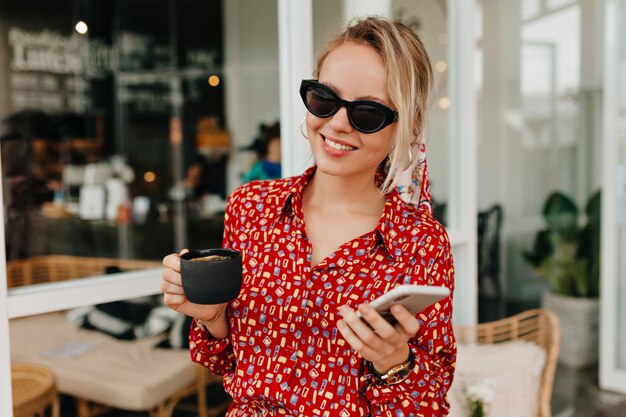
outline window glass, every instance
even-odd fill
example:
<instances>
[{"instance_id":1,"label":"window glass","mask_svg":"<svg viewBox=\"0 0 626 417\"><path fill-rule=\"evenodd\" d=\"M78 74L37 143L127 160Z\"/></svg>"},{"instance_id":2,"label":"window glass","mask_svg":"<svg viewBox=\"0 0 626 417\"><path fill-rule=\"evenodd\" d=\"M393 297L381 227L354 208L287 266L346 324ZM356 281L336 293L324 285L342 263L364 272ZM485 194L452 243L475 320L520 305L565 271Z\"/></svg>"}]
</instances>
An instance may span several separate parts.
<instances>
[{"instance_id":1,"label":"window glass","mask_svg":"<svg viewBox=\"0 0 626 417\"><path fill-rule=\"evenodd\" d=\"M537 232L547 227L541 213L547 198L554 192L563 193L577 205L583 223L587 200L599 189L601 169L600 161L602 60L598 54L602 49L602 5L576 1L525 2L506 2L483 0L478 3L481 15L477 46L480 59L477 89L478 187L477 203L479 211L486 211L495 205L503 209L503 225L496 231L502 243L496 257L501 266L496 265L498 280L506 290L499 295L480 277L479 292L486 298L479 305L488 305L488 299L505 297L512 312L539 305L539 298L548 285L524 254L533 252ZM486 315L481 319L498 318Z\"/></svg>"},{"instance_id":2,"label":"window glass","mask_svg":"<svg viewBox=\"0 0 626 417\"><path fill-rule=\"evenodd\" d=\"M220 246L223 229L223 212L227 195L240 184L255 162L269 159L280 168L280 147L268 157L269 136L279 137L277 2L273 1L145 1L101 2L94 0L64 0L51 4L39 0L5 1L0 1L0 59L0 86L0 106L2 165L8 269L22 271L19 278L9 278L9 287L159 265L164 255L185 247L200 248ZM81 271L49 278L58 265ZM104 264L104 268L77 269L76 264ZM45 270L35 278L34 264Z\"/></svg>"},{"instance_id":3,"label":"window glass","mask_svg":"<svg viewBox=\"0 0 626 417\"><path fill-rule=\"evenodd\" d=\"M266 160L280 166L279 127L278 17L276 0L170 1L123 0L114 2L61 0L53 4L40 0L0 1L0 127L7 250L8 283L10 288L160 266L162 256L185 247L202 248L221 246L225 197L238 186L257 161ZM74 396L89 400L91 413L102 407L146 412L176 404L178 394L187 393L174 415L185 406L198 415L192 383L198 372L185 346L190 320L162 305L160 295L128 300L126 294L113 294L118 301L10 320L11 361L43 365L54 372L65 408L74 408ZM205 376L214 382L207 387L208 413L223 414L230 401L217 378ZM83 36L75 29L80 19L88 26Z\"/></svg>"}]
</instances>

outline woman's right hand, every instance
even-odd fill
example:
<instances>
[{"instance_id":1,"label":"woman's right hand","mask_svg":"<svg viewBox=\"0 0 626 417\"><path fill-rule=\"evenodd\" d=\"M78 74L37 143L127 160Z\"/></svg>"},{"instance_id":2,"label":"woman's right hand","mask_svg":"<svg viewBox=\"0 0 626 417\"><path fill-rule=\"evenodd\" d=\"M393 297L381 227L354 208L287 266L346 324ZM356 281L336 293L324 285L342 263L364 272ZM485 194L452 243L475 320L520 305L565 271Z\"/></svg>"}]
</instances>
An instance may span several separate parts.
<instances>
[{"instance_id":1,"label":"woman's right hand","mask_svg":"<svg viewBox=\"0 0 626 417\"><path fill-rule=\"evenodd\" d=\"M225 309L224 304L206 305L190 303L186 298L182 284L180 261L180 256L189 250L183 249L180 253L180 255L175 253L165 256L163 260L163 266L162 281L160 288L164 295L164 303L170 308L185 315L205 321L210 322L222 321L217 319L217 315L224 314Z\"/></svg>"}]
</instances>

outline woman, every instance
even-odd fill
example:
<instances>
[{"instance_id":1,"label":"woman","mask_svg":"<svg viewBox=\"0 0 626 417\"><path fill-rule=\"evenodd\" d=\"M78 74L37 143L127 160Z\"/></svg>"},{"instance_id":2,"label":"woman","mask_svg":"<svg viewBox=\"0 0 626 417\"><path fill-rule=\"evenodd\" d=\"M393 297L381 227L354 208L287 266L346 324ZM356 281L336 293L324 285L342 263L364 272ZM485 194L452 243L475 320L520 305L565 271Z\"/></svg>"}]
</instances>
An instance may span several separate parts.
<instances>
[{"instance_id":1,"label":"woman","mask_svg":"<svg viewBox=\"0 0 626 417\"><path fill-rule=\"evenodd\" d=\"M163 289L167 306L195 318L190 337L192 359L223 377L225 389L234 399L227 416L267 415L342 416L439 416L447 414L446 393L452 381L456 351L452 327L452 301L450 297L414 316L397 304L391 311L399 323L391 326L367 304L399 283L443 285L453 289L454 271L448 238L442 226L433 219L426 203L416 208L404 202L396 188L400 173L416 163L410 149L420 149L422 128L432 74L427 54L418 37L407 27L372 17L355 23L330 42L317 61L317 80L303 80L300 92L307 108L306 133L317 164L298 177L245 184L230 197L225 220L224 246L241 251L245 268L240 296L228 305L201 306L188 303L181 286L179 258L175 253L164 258ZM426 177L421 182L419 200L428 197Z\"/></svg>"}]
</instances>

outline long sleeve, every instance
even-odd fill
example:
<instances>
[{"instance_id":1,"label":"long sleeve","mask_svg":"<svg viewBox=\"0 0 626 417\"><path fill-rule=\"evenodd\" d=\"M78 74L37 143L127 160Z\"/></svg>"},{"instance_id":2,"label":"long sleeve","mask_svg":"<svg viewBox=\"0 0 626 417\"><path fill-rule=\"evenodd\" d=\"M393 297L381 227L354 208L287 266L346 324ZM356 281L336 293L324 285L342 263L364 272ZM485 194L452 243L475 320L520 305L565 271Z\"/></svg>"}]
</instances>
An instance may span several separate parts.
<instances>
[{"instance_id":1,"label":"long sleeve","mask_svg":"<svg viewBox=\"0 0 626 417\"><path fill-rule=\"evenodd\" d=\"M416 335L409 343L415 358L415 366L412 373L401 383L394 385L379 384L374 376L363 365L364 371L359 386L370 404L373 416L422 416L426 417L447 415L449 408L446 394L453 380L456 357L456 343L454 337L452 323L452 295L417 315L421 327ZM454 268L447 235L443 234L441 249L428 270L428 285L444 285L453 291L454 287Z\"/></svg>"},{"instance_id":2,"label":"long sleeve","mask_svg":"<svg viewBox=\"0 0 626 417\"><path fill-rule=\"evenodd\" d=\"M189 343L191 360L200 364L205 367L212 373L216 375L224 375L233 372L235 368L235 358L231 342L229 337L222 339L215 339L200 325L194 319L191 324L189 339ZM224 224L224 232L222 246L224 248L236 249L234 232L236 228L235 224L237 220L233 203L237 201L235 196L237 192L228 197L225 215ZM228 308L226 312L228 316Z\"/></svg>"},{"instance_id":3,"label":"long sleeve","mask_svg":"<svg viewBox=\"0 0 626 417\"><path fill-rule=\"evenodd\" d=\"M196 362L208 369L213 374L222 376L234 371L235 366L235 361L232 346L229 338L219 339L212 338L205 330L203 326L199 325L194 318L191 325L189 345L191 357L192 361Z\"/></svg>"}]
</instances>

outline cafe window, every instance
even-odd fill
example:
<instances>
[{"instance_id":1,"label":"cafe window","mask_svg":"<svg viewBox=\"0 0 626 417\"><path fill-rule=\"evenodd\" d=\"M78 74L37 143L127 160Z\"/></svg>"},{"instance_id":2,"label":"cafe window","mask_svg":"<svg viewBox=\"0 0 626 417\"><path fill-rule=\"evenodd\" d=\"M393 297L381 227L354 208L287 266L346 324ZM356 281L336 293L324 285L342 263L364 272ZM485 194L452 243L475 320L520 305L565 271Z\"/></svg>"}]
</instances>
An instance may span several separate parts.
<instances>
[{"instance_id":1,"label":"cafe window","mask_svg":"<svg viewBox=\"0 0 626 417\"><path fill-rule=\"evenodd\" d=\"M139 0L104 2L93 0L65 0L52 3L38 0L0 0L0 126L8 288L159 266L164 255L185 248L221 247L225 198L241 182L255 161L267 156L268 136L279 136L277 2L244 2Z\"/></svg>"}]
</instances>

